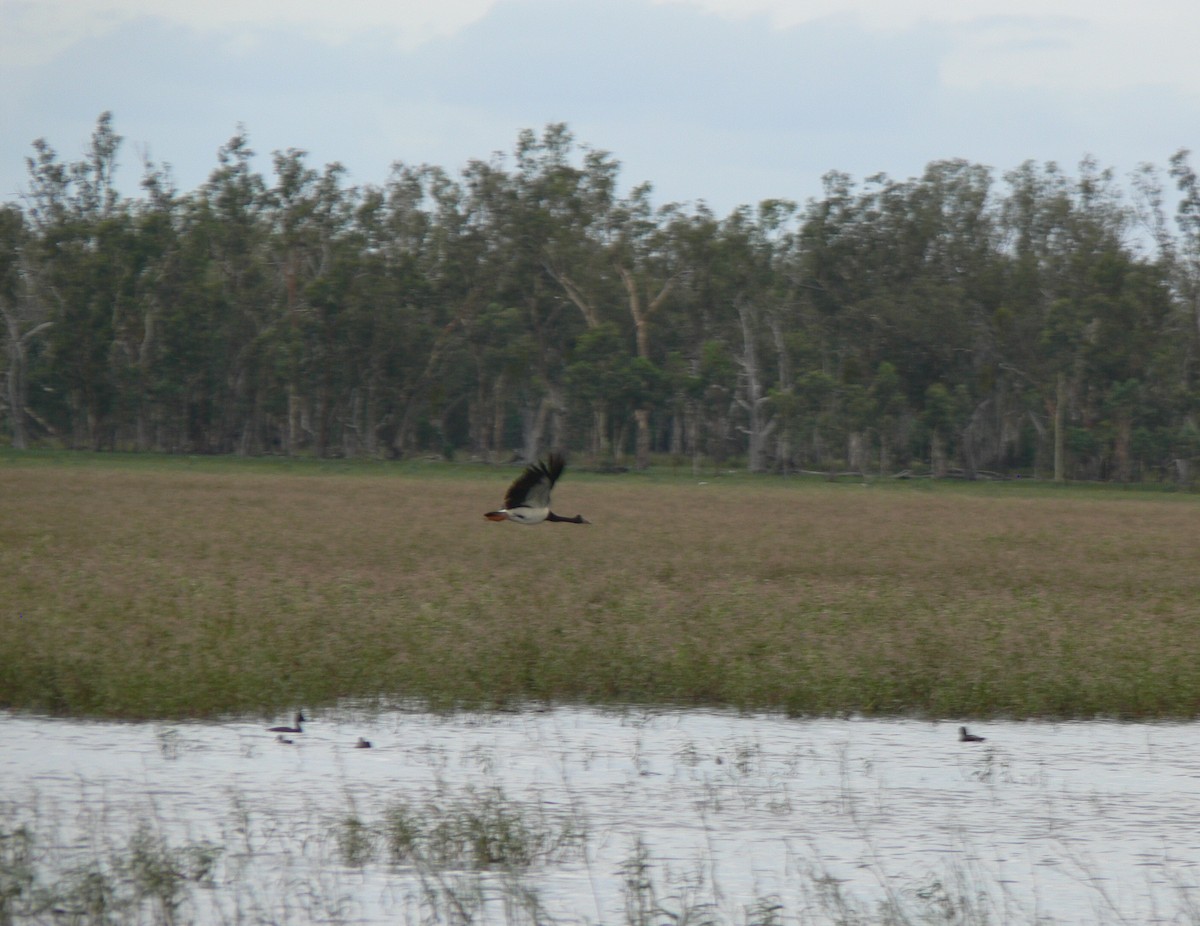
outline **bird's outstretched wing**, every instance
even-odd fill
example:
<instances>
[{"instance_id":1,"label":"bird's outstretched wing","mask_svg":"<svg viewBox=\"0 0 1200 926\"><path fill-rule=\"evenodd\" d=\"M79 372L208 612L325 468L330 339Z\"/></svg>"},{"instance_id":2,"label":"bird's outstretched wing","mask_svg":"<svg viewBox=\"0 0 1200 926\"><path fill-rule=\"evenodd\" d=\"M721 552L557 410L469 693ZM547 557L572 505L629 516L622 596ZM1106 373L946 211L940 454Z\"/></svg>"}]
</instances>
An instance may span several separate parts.
<instances>
[{"instance_id":1,"label":"bird's outstretched wing","mask_svg":"<svg viewBox=\"0 0 1200 926\"><path fill-rule=\"evenodd\" d=\"M530 464L510 486L505 496L505 508L510 510L519 507L548 508L550 503L550 491L563 471L565 461L561 454L551 453L546 461Z\"/></svg>"}]
</instances>

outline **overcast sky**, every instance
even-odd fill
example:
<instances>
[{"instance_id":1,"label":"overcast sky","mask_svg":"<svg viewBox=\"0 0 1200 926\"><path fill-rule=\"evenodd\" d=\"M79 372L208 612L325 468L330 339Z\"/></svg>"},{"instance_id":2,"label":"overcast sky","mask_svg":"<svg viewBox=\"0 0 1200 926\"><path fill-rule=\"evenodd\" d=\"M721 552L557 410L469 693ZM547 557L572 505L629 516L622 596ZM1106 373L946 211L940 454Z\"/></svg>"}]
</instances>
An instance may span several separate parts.
<instances>
[{"instance_id":1,"label":"overcast sky","mask_svg":"<svg viewBox=\"0 0 1200 926\"><path fill-rule=\"evenodd\" d=\"M961 157L1005 172L1026 160L1055 161L1072 171L1085 154L1124 177L1144 161L1163 166L1174 151L1200 143L1200 2L1184 0L339 0L0 0L0 201L19 198L33 139L44 137L65 161L82 157L99 113L109 109L123 141L119 179L126 192L135 193L143 156L171 164L179 188L194 190L216 165L216 150L243 126L266 174L272 150L304 148L313 167L339 160L354 184L383 183L393 162L436 164L456 173L468 160L511 149L520 129L566 121L580 142L609 151L621 162L623 183L652 182L658 202L704 200L719 213L775 196L803 201L820 193L821 175L835 169L861 179L881 171L899 180L918 175L929 161Z\"/></svg>"}]
</instances>

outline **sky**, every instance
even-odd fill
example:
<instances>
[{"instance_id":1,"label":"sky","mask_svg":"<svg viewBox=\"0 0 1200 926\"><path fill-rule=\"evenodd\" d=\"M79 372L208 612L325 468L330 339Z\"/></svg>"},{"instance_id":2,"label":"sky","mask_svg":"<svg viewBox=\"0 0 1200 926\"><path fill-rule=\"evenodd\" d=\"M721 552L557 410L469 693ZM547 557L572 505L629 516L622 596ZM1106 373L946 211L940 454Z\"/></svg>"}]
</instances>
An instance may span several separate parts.
<instances>
[{"instance_id":1,"label":"sky","mask_svg":"<svg viewBox=\"0 0 1200 926\"><path fill-rule=\"evenodd\" d=\"M620 164L623 187L649 181L657 202L705 203L719 214L772 197L803 201L821 195L823 174L838 170L859 181L879 173L901 180L920 175L929 162L959 158L992 167L998 177L1026 161L1056 162L1071 173L1085 156L1124 178L1146 162L1165 168L1172 153L1200 143L1200 4L1188 0L339 0L0 0L0 201L21 201L34 139L44 138L65 162L83 158L99 114L110 110L122 144L118 183L134 196L145 159L170 166L179 190L195 190L217 166L217 149L244 129L260 170L269 176L273 150L304 149L311 167L340 162L352 184L384 184L393 163L435 164L455 174L469 162L512 150L519 132L564 121L580 144L609 152Z\"/></svg>"}]
</instances>

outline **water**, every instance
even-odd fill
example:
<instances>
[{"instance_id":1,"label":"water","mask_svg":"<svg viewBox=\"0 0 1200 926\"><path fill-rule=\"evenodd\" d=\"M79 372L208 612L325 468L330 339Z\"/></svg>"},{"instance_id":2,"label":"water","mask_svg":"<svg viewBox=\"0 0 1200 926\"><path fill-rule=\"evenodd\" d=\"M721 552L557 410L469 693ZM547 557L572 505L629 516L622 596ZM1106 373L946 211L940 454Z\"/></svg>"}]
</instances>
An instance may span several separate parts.
<instances>
[{"instance_id":1,"label":"water","mask_svg":"<svg viewBox=\"0 0 1200 926\"><path fill-rule=\"evenodd\" d=\"M1200 728L1197 724L993 723L977 725L986 743L958 743L957 724L898 720L801 720L713 711L600 711L583 708L454 715L346 709L313 714L292 745L278 743L262 722L135 724L82 722L0 713L0 833L25 823L38 834L45 881L90 859L128 856L131 834L141 829L176 847L210 844L222 850L204 885L190 885L176 912L180 921L397 923L430 921L620 923L636 919L636 909L658 906L656 921L764 922L775 905L783 922L875 921L885 903L908 916L962 922L1200 922ZM353 859L338 835L351 815L376 828L399 801L421 809L477 805L498 790L506 804L558 834L581 837L519 870L389 862L384 851ZM143 921L167 918L152 905L142 905ZM374 748L353 748L362 735Z\"/></svg>"}]
</instances>

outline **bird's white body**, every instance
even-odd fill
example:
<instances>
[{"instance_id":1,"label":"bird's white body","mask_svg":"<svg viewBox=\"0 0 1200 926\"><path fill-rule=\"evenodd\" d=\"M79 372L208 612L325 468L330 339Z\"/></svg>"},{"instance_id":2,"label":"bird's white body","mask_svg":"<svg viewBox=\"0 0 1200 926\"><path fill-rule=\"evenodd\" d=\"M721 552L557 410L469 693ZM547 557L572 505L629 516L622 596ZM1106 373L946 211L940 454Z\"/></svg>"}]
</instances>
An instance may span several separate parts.
<instances>
[{"instance_id":1,"label":"bird's white body","mask_svg":"<svg viewBox=\"0 0 1200 926\"><path fill-rule=\"evenodd\" d=\"M501 509L495 513L502 514L506 519L522 524L531 525L543 522L547 519L550 511L549 507L535 507L522 506L511 509Z\"/></svg>"},{"instance_id":2,"label":"bird's white body","mask_svg":"<svg viewBox=\"0 0 1200 926\"><path fill-rule=\"evenodd\" d=\"M551 453L546 462L536 462L529 465L508 489L505 498L505 507L485 513L484 518L495 521L509 520L520 524L531 525L548 521L555 522L590 523L580 515L570 518L559 516L552 511L550 505L551 490L564 469L565 462L561 454Z\"/></svg>"}]
</instances>

